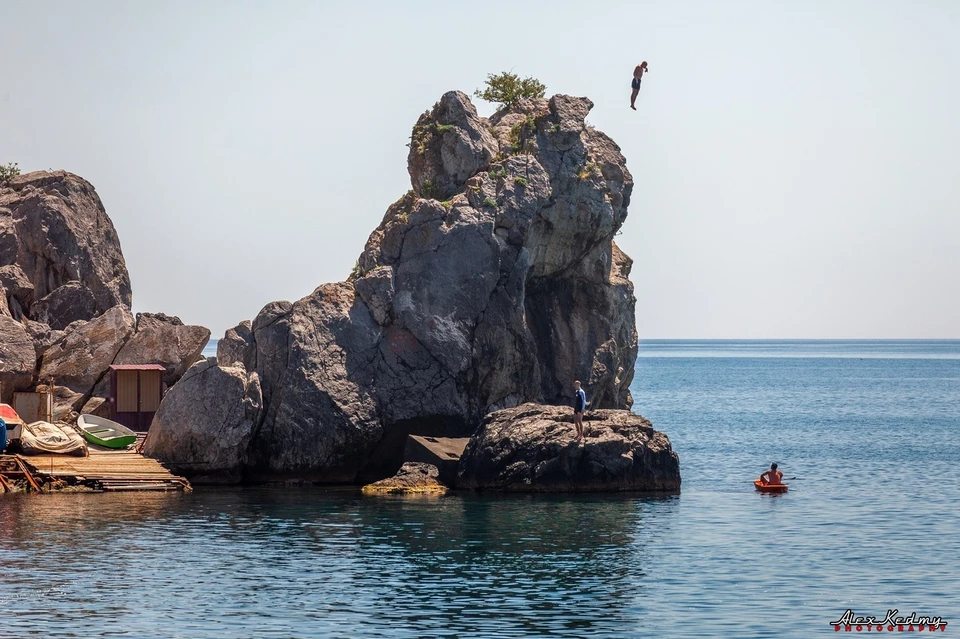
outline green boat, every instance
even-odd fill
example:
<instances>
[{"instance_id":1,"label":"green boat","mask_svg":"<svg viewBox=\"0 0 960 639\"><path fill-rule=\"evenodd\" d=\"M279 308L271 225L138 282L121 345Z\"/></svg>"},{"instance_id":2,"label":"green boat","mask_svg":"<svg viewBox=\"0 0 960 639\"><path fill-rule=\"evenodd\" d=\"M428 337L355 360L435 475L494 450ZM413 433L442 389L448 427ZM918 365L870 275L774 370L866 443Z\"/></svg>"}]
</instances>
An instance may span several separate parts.
<instances>
[{"instance_id":1,"label":"green boat","mask_svg":"<svg viewBox=\"0 0 960 639\"><path fill-rule=\"evenodd\" d=\"M77 425L83 436L88 442L101 446L113 449L122 449L136 442L137 434L125 426L108 419L91 415L81 415L77 421Z\"/></svg>"}]
</instances>

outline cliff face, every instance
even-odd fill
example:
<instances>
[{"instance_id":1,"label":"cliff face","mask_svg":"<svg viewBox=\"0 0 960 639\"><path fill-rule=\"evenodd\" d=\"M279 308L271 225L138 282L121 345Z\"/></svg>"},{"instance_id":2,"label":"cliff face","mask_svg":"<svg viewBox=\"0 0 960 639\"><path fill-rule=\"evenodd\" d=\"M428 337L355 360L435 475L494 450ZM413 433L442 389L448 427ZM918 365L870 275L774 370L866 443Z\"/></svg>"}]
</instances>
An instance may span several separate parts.
<instances>
[{"instance_id":1,"label":"cliff face","mask_svg":"<svg viewBox=\"0 0 960 639\"><path fill-rule=\"evenodd\" d=\"M166 383L172 385L198 357L210 335L205 327L186 327L179 319L159 314L131 314L132 291L118 235L93 186L81 177L64 171L39 171L14 177L0 184L0 382L4 387L0 401L9 402L14 391L33 389L39 383L54 379L55 415L69 421L80 411L104 410L104 397L108 391L105 374L112 363L161 363L167 368Z\"/></svg>"},{"instance_id":2,"label":"cliff face","mask_svg":"<svg viewBox=\"0 0 960 639\"><path fill-rule=\"evenodd\" d=\"M167 396L152 426L146 453L193 471L251 478L295 477L314 481L349 482L396 470L406 434L461 436L472 434L486 413L532 401L568 404L575 378L583 381L593 408L627 408L637 349L633 288L628 278L631 261L612 240L626 217L633 183L617 144L583 122L593 104L587 99L559 95L547 100L529 100L488 120L479 117L465 94L451 91L419 119L412 132L408 164L413 189L391 206L369 238L350 279L322 286L298 302L271 302L254 321L231 329L220 344L217 363L232 373L216 377L231 380L241 370L260 391L253 419L248 406L234 428L244 429L245 447L212 462L192 448L177 445L176 430L204 431L205 424L183 424L183 411L173 409L191 401L192 393L209 397L212 374L189 376ZM242 397L234 381L223 397ZM214 428L221 434L233 428L220 422Z\"/></svg>"},{"instance_id":3,"label":"cliff face","mask_svg":"<svg viewBox=\"0 0 960 639\"><path fill-rule=\"evenodd\" d=\"M381 225L373 232L360 259L356 290L371 309L381 309L377 324L409 332L464 392L458 393L472 425L489 411L523 402L525 397L551 403L566 402L574 379L583 378L596 407L628 407L636 342L632 288L627 278L631 262L611 241L626 217L633 182L618 147L608 137L583 123L592 104L588 99L565 96L523 102L516 110L497 114L488 122L478 117L465 95L452 91L415 125L408 162L414 190L389 209Z\"/></svg>"}]
</instances>

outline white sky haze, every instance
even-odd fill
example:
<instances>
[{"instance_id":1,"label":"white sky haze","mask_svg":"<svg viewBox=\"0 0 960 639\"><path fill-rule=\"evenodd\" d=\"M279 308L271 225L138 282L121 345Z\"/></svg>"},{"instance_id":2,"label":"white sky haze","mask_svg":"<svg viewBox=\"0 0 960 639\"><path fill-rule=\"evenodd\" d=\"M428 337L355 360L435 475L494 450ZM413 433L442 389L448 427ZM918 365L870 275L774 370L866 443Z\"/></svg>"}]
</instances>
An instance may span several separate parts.
<instances>
[{"instance_id":1,"label":"white sky haze","mask_svg":"<svg viewBox=\"0 0 960 639\"><path fill-rule=\"evenodd\" d=\"M617 242L632 259L640 338L960 338L960 2L861 0L826 1L550 2L118 2L1 2L0 12L0 163L18 162L23 171L66 168L93 183L118 231L133 285L134 311L162 311L211 328L216 337L272 300L301 298L322 283L345 279L387 207L409 188L405 146L417 117L449 89L473 92L488 74L508 70L539 78L551 93L587 95L596 105L588 121L618 141L636 182L628 219ZM635 112L628 109L632 68L643 59L650 62ZM492 114L493 106L476 100L481 115Z\"/></svg>"}]
</instances>

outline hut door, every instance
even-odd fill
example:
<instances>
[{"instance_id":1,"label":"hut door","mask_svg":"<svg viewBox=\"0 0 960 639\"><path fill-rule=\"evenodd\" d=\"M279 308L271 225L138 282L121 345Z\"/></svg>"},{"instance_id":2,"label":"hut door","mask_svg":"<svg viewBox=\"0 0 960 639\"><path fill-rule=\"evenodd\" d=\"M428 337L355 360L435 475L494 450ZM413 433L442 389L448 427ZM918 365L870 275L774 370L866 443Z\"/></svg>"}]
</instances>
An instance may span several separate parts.
<instances>
[{"instance_id":1,"label":"hut door","mask_svg":"<svg viewBox=\"0 0 960 639\"><path fill-rule=\"evenodd\" d=\"M159 406L161 397L161 371L155 370L143 370L139 372L139 404L138 431L148 431L153 417Z\"/></svg>"},{"instance_id":2,"label":"hut door","mask_svg":"<svg viewBox=\"0 0 960 639\"><path fill-rule=\"evenodd\" d=\"M138 370L117 370L116 375L117 388L116 393L116 421L134 430L138 430L139 405Z\"/></svg>"},{"instance_id":3,"label":"hut door","mask_svg":"<svg viewBox=\"0 0 960 639\"><path fill-rule=\"evenodd\" d=\"M144 432L148 430L160 403L163 389L162 375L164 371L159 365L144 365L140 366L127 366L114 368L113 373L114 390L110 401L115 401L113 414L116 421L135 431Z\"/></svg>"}]
</instances>

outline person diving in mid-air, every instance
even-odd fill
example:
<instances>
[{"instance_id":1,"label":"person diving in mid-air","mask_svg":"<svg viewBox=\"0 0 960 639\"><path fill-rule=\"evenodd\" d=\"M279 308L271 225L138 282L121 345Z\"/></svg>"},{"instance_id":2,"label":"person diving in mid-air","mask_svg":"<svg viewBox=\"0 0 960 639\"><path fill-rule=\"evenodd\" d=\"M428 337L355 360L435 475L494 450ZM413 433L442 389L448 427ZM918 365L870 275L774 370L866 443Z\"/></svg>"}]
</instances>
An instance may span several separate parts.
<instances>
[{"instance_id":1,"label":"person diving in mid-air","mask_svg":"<svg viewBox=\"0 0 960 639\"><path fill-rule=\"evenodd\" d=\"M635 101L638 95L640 89L642 77L648 70L647 62L643 61L641 64L637 65L633 73L631 101L630 102L630 107L634 110L636 110Z\"/></svg>"}]
</instances>

